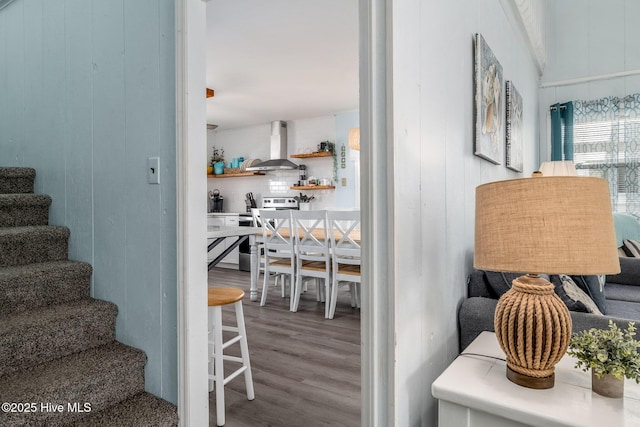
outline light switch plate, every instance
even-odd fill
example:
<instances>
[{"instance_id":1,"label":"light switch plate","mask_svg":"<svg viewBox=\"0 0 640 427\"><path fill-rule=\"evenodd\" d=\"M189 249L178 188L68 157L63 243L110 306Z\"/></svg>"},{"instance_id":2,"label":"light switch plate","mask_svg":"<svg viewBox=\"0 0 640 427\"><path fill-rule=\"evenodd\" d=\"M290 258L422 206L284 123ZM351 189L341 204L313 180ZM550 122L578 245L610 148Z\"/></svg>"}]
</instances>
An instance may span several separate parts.
<instances>
[{"instance_id":1,"label":"light switch plate","mask_svg":"<svg viewBox=\"0 0 640 427\"><path fill-rule=\"evenodd\" d=\"M343 187L347 185L347 178L345 177L343 177L341 181L341 184Z\"/></svg>"},{"instance_id":2,"label":"light switch plate","mask_svg":"<svg viewBox=\"0 0 640 427\"><path fill-rule=\"evenodd\" d=\"M147 175L149 184L160 184L160 161L159 157L148 157L148 164Z\"/></svg>"}]
</instances>

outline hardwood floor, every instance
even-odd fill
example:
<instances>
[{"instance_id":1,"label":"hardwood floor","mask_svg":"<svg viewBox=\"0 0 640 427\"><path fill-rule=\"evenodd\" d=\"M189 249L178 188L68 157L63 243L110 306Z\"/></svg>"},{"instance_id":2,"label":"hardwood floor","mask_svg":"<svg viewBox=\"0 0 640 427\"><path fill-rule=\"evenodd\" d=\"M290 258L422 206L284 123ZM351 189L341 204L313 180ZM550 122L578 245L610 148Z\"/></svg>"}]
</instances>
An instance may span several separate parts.
<instances>
[{"instance_id":1,"label":"hardwood floor","mask_svg":"<svg viewBox=\"0 0 640 427\"><path fill-rule=\"evenodd\" d=\"M281 298L280 289L272 286L269 291L266 305L260 308L259 301L249 301L249 273L217 268L209 272L209 286L229 286L242 288L246 293L243 305L256 399L252 401L247 401L244 380L241 376L225 385L226 411L226 427L261 426L360 426L360 310L352 308L347 286L340 292L334 319L330 320L324 318L324 304L316 302L314 285L310 282L309 291L302 295L298 312L289 312L289 298ZM210 426L216 426L215 392L210 394ZM232 309L223 308L223 324L236 324ZM230 354L239 355L239 345L228 348ZM232 372L235 364L226 362L225 373ZM262 289L262 275L258 288Z\"/></svg>"}]
</instances>

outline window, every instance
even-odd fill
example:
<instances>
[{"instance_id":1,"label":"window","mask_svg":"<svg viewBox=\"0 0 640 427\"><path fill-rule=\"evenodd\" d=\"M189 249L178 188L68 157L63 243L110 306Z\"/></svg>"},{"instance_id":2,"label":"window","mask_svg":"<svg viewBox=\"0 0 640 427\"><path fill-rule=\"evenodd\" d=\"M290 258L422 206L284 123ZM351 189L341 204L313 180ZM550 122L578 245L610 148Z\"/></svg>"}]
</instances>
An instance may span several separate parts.
<instances>
[{"instance_id":1,"label":"window","mask_svg":"<svg viewBox=\"0 0 640 427\"><path fill-rule=\"evenodd\" d=\"M574 121L573 125L574 163L580 175L601 177L608 180L612 199L613 211L628 213L640 218L640 93L622 98L610 97L592 101L574 101Z\"/></svg>"}]
</instances>

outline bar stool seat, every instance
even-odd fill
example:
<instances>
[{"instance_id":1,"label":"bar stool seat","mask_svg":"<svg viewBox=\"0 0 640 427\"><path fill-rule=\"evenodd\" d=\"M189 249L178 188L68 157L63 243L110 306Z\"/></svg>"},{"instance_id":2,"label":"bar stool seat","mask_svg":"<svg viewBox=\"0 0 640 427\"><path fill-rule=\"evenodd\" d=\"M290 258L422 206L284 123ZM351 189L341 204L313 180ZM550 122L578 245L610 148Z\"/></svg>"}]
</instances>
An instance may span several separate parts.
<instances>
[{"instance_id":1,"label":"bar stool seat","mask_svg":"<svg viewBox=\"0 0 640 427\"><path fill-rule=\"evenodd\" d=\"M209 324L209 391L216 391L216 416L217 426L225 425L225 408L224 385L239 375L244 374L248 401L255 398L243 312L242 301L245 292L240 289L225 287L208 288ZM222 326L222 308L226 305L234 305L237 327ZM239 343L242 357L224 355L224 349L236 343ZM224 378L224 361L240 363L240 367L228 376ZM236 332L235 336L227 341L223 342L223 331Z\"/></svg>"}]
</instances>

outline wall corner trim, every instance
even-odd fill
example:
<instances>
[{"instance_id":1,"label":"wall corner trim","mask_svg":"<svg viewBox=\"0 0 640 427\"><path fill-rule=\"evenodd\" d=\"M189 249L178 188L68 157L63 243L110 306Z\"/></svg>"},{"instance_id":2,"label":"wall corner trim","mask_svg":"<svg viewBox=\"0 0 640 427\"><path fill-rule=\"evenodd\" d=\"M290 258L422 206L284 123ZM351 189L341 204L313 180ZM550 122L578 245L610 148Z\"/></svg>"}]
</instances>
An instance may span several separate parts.
<instances>
[{"instance_id":1,"label":"wall corner trim","mask_svg":"<svg viewBox=\"0 0 640 427\"><path fill-rule=\"evenodd\" d=\"M532 54L538 66L540 75L544 71L547 56L546 47L546 18L547 14L546 7L546 2L542 2L538 0L509 0L527 36Z\"/></svg>"}]
</instances>

